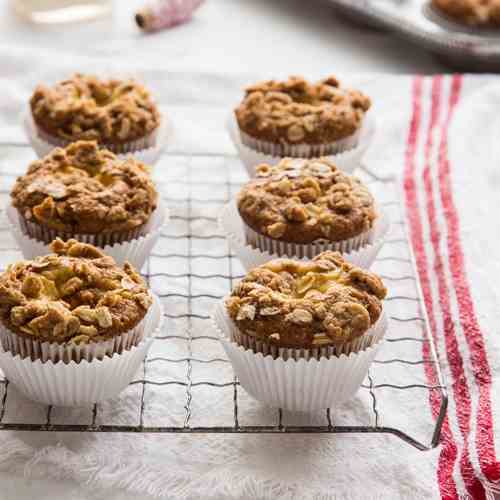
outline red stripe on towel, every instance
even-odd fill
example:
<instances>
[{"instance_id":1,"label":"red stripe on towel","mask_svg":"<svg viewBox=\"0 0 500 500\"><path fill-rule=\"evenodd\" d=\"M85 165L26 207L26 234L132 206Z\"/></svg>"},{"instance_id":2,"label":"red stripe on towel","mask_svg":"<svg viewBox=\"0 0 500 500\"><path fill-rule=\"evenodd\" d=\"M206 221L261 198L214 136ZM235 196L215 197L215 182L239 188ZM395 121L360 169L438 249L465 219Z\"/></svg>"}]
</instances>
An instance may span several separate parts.
<instances>
[{"instance_id":1,"label":"red stripe on towel","mask_svg":"<svg viewBox=\"0 0 500 500\"><path fill-rule=\"evenodd\" d=\"M440 110L440 106L442 87L442 76L436 76L432 82L432 108L427 140L425 147L425 164L423 174L423 179L426 198L426 206L430 232L430 239L434 253L434 264L433 269L437 277L438 297L443 319L442 332L445 341L446 353L441 353L442 356L446 356L452 378L450 382L456 410L456 420L464 441L464 445L460 453L460 469L468 493L475 499L484 499L484 490L476 477L470 459L467 439L470 433L472 408L470 394L465 375L463 361L460 351L451 310L450 291L446 278L440 248L441 234L437 220L432 181L431 154L433 147L433 132L436 127ZM452 106L450 101L448 113L443 123L440 147L446 135Z\"/></svg>"},{"instance_id":2,"label":"red stripe on towel","mask_svg":"<svg viewBox=\"0 0 500 500\"><path fill-rule=\"evenodd\" d=\"M493 431L493 420L491 406L491 372L487 357L486 349L475 311L466 274L464 258L460 236L460 223L458 213L452 197L451 168L448 156L448 140L447 133L454 109L459 99L462 80L461 75L455 75L453 79L450 97L449 109L439 153L439 181L441 200L448 229L448 236L447 240L449 259L449 264L458 304L460 321L465 334L470 353L474 379L477 385L479 396L477 419L476 443L481 469L488 481L500 481L500 464L496 461Z\"/></svg>"},{"instance_id":3,"label":"red stripe on towel","mask_svg":"<svg viewBox=\"0 0 500 500\"><path fill-rule=\"evenodd\" d=\"M421 117L422 77L416 77L413 84L412 101L413 110L407 142L407 148L405 157L404 186L406 201L407 215L409 222L410 237L415 254L416 263L432 334L435 338L437 332L434 314L430 283L427 266L427 261L419 210L415 179L415 173L416 167L415 160ZM445 418L442 430L442 439L443 447L440 454L437 474L441 497L448 500L458 499L455 483L452 475L453 467L457 454L457 448L449 427L448 417ZM437 419L440 405L440 398L434 391L430 391L430 402L433 415ZM425 370L429 383L433 385L437 383L433 369L429 364L424 364ZM429 353L429 346L424 341L423 346L423 356L428 359Z\"/></svg>"}]
</instances>

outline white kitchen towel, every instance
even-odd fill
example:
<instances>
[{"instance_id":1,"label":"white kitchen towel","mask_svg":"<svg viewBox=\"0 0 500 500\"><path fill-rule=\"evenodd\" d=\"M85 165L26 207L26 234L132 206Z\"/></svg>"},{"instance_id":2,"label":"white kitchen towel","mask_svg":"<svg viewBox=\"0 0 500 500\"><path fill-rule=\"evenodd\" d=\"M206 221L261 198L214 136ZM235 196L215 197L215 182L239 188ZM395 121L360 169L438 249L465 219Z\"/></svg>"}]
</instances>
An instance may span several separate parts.
<instances>
[{"instance_id":1,"label":"white kitchen towel","mask_svg":"<svg viewBox=\"0 0 500 500\"><path fill-rule=\"evenodd\" d=\"M496 331L499 266L495 251L499 225L493 207L499 180L494 161L497 144L493 131L498 119L494 107L500 96L495 77L449 77L423 78L368 75L350 79L372 96L379 127L364 164L375 177L400 176L405 188L400 190L411 225L410 232L428 311L447 383L450 401L442 446L423 453L392 434L263 435L96 433L41 433L0 431L0 468L31 474L73 479L94 489L118 488L168 499L199 498L356 498L485 498L485 491L494 491L498 473L495 455L499 402L495 394L500 354ZM157 92L163 112L172 120L175 137L154 171L162 193L172 209L172 220L144 269L154 290L162 296L167 316L163 340L156 340L144 368L137 374L136 382L115 400L90 408L72 410L44 407L23 399L12 386L0 386L0 401L6 399L1 424L11 423L179 427L234 426L232 370L206 319L218 297L227 294L234 279L244 272L236 259L225 258L229 248L217 229L217 214L224 201L233 196L246 177L223 127L229 104L237 100L245 83L271 75L240 75L176 73L142 67L132 68ZM418 387L436 383L420 361L428 355L426 342L385 342L365 386L376 385L376 404L367 388L331 413L333 425L390 426L428 445L434 426L437 392ZM28 58L13 51L0 53L0 186L2 203L8 203L8 189L33 157L22 134L21 117L32 87L39 81L74 71L99 71L103 65L87 60L61 61L54 57ZM389 201L394 230L373 269L386 276L391 299L387 304L389 315L401 319L419 316L415 286L398 205ZM256 402L238 388L238 425L279 425L279 415ZM392 320L387 337L422 337L417 323ZM308 416L283 413L282 425L326 425L324 412ZM8 233L1 232L0 267L21 257ZM393 199L386 184L371 182L378 199ZM416 386L406 390L391 389L387 384ZM412 361L403 367L395 359ZM189 371L192 385L184 386ZM373 181L374 176L361 173L365 179Z\"/></svg>"}]
</instances>

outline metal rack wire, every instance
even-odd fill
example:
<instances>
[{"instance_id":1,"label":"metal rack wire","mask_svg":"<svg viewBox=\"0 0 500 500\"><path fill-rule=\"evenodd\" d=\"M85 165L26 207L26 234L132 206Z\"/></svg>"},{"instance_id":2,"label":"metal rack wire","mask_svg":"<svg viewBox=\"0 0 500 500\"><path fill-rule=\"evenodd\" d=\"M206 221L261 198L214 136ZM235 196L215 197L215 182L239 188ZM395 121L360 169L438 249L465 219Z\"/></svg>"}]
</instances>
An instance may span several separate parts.
<instances>
[{"instance_id":1,"label":"metal rack wire","mask_svg":"<svg viewBox=\"0 0 500 500\"><path fill-rule=\"evenodd\" d=\"M55 419L53 407L36 408L43 416L37 422L9 421L9 405L19 396L6 379L0 380L0 429L34 431L205 433L387 433L395 435L420 450L427 450L438 444L447 405L447 395L429 330L404 221L401 215L397 184L394 179L378 177L366 169L357 172L374 192L381 206L391 214L393 229L374 267L382 275L393 292L385 302L392 323L384 348L372 366L356 400L338 416L341 409L329 409L317 415L297 419L280 410L268 410L265 414L256 402L251 405L253 420L248 419L249 398L241 388L211 328L209 313L215 302L231 290L234 281L242 276L243 270L217 226L217 211L232 198L246 177L237 157L225 155L188 155L171 153L164 156L156 169L156 177L163 197L172 210L171 221L142 272L165 306L165 328L156 339L139 375L126 391L127 408L137 408L137 418L132 422L109 415L109 408L99 404L92 407L83 421L70 412ZM403 393L407 399L401 399L401 411L421 422L422 432L417 436L406 429L391 424L390 416L384 410L384 398L398 398ZM226 416L223 423L198 421L198 404L208 405L212 399L217 402L217 409ZM0 261L2 267L16 256L14 247L1 228ZM439 412L434 416L423 410L431 396L439 401ZM422 407L422 414L414 415L408 402ZM0 178L13 180L15 174L4 172ZM225 406L221 404L220 391L224 391ZM4 197L9 192L7 188L0 191Z\"/></svg>"}]
</instances>

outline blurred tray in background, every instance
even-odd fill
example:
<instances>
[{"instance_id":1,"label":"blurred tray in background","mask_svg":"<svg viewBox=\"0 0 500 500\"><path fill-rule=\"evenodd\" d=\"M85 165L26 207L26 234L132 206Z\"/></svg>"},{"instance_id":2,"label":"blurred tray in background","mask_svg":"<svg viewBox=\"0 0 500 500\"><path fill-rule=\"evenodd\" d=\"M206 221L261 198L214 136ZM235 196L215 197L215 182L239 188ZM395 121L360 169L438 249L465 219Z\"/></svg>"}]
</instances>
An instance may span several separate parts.
<instances>
[{"instance_id":1,"label":"blurred tray in background","mask_svg":"<svg viewBox=\"0 0 500 500\"><path fill-rule=\"evenodd\" d=\"M431 52L437 56L445 63L459 70L470 72L500 71L500 29L496 30L489 28L475 28L459 24L437 12L431 5L430 0L326 0L332 4L343 14L351 20L361 24L389 30L393 33Z\"/></svg>"}]
</instances>

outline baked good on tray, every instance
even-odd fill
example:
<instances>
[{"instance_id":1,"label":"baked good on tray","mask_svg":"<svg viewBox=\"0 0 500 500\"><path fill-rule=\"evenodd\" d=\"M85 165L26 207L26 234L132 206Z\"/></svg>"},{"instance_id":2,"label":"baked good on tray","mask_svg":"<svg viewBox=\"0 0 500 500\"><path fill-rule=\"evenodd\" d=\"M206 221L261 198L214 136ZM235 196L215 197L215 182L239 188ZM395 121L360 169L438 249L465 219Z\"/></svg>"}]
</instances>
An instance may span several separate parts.
<instances>
[{"instance_id":1,"label":"baked good on tray","mask_svg":"<svg viewBox=\"0 0 500 500\"><path fill-rule=\"evenodd\" d=\"M31 163L26 173L17 179L11 192L12 205L17 209L22 230L33 238L48 243L57 237L67 240L74 237L101 246L133 240L147 232L149 222L158 205L158 195L146 165L132 158L120 159L107 149L100 149L95 141L78 141L64 148L56 148L46 157Z\"/></svg>"},{"instance_id":2,"label":"baked good on tray","mask_svg":"<svg viewBox=\"0 0 500 500\"><path fill-rule=\"evenodd\" d=\"M52 253L30 260L19 261L9 266L0 276L0 367L11 384L29 398L47 405L70 406L88 406L116 396L131 383L161 326L162 310L158 300L149 289L145 281L130 264L119 265L101 250L91 245L74 240L67 241L55 240L51 245Z\"/></svg>"},{"instance_id":3,"label":"baked good on tray","mask_svg":"<svg viewBox=\"0 0 500 500\"><path fill-rule=\"evenodd\" d=\"M257 400L272 407L298 411L312 411L337 406L356 393L366 376L387 329L387 319L382 306L387 291L381 279L375 274L347 262L339 253L327 251L308 261L276 259L252 269L234 288L230 296L216 306L213 318L219 337L242 387Z\"/></svg>"},{"instance_id":4,"label":"baked good on tray","mask_svg":"<svg viewBox=\"0 0 500 500\"><path fill-rule=\"evenodd\" d=\"M128 263L121 267L110 257L94 246L73 240L65 242L58 239L51 243L52 254L11 264L0 276L0 336L4 350L20 354L23 346L30 345L30 355L37 359L42 355L41 346L45 343L61 345L70 349L79 344L97 344L111 341L111 354L134 346L142 339L143 329L140 325L152 303L152 298L145 282L138 272Z\"/></svg>"},{"instance_id":5,"label":"baked good on tray","mask_svg":"<svg viewBox=\"0 0 500 500\"><path fill-rule=\"evenodd\" d=\"M500 3L496 0L432 0L432 4L435 9L447 17L462 24L470 26L500 28Z\"/></svg>"},{"instance_id":6,"label":"baked good on tray","mask_svg":"<svg viewBox=\"0 0 500 500\"><path fill-rule=\"evenodd\" d=\"M360 91L343 87L336 78L332 76L318 82L309 82L301 77L294 76L285 81L271 80L254 84L246 88L243 100L235 110L235 114L242 143L254 150L275 156L288 156L309 158L338 153L356 147L365 116L371 105L370 99Z\"/></svg>"},{"instance_id":7,"label":"baked good on tray","mask_svg":"<svg viewBox=\"0 0 500 500\"><path fill-rule=\"evenodd\" d=\"M92 75L85 75L77 73L70 78L52 85L41 84L37 86L30 100L31 114L37 133L42 139L55 146L62 146L77 140L95 140L99 144L116 153L136 152L155 145L156 137L160 124L160 113L148 90L141 84L132 79L102 78Z\"/></svg>"},{"instance_id":8,"label":"baked good on tray","mask_svg":"<svg viewBox=\"0 0 500 500\"><path fill-rule=\"evenodd\" d=\"M270 344L274 346L298 349L308 349L331 346L345 346L363 336L379 319L382 309L382 303L387 291L382 281L376 274L352 265L337 252L324 252L310 261L298 261L287 259L273 260L250 271L234 289L226 304L229 314L240 332L238 341L247 346L255 346L259 344Z\"/></svg>"},{"instance_id":9,"label":"baked good on tray","mask_svg":"<svg viewBox=\"0 0 500 500\"><path fill-rule=\"evenodd\" d=\"M243 186L237 197L238 211L244 223L248 243L265 251L273 251L279 255L285 254L290 257L317 254L315 247L324 249L324 245L330 245L331 249L348 251L356 249L370 242L372 230L378 215L372 195L366 186L357 178L341 171L329 160L325 158L307 160L285 158L276 165L261 164L256 169L256 178L249 181ZM281 242L286 252L279 252ZM309 252L303 251L304 247L309 248Z\"/></svg>"}]
</instances>

